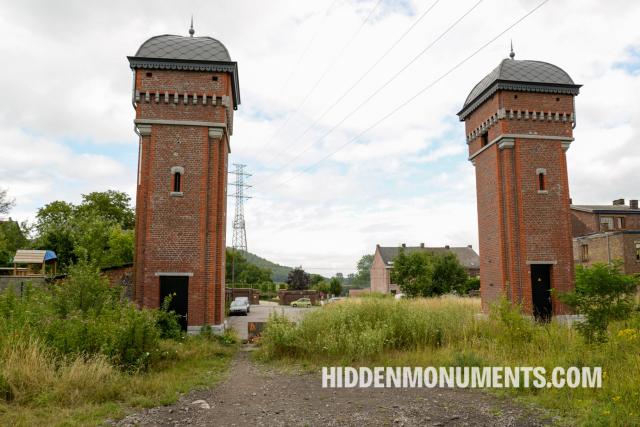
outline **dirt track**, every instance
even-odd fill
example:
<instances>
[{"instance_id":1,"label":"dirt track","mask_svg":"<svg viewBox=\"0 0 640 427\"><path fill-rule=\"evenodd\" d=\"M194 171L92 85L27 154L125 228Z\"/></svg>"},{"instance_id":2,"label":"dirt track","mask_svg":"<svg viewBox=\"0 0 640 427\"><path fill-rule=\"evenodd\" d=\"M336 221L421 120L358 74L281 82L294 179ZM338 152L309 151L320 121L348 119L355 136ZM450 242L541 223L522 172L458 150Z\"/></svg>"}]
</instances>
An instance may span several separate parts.
<instances>
[{"instance_id":1,"label":"dirt track","mask_svg":"<svg viewBox=\"0 0 640 427\"><path fill-rule=\"evenodd\" d=\"M437 389L322 389L320 374L299 374L283 373L253 362L247 348L239 352L232 364L229 376L222 384L210 390L192 392L182 398L174 405L150 409L138 414L133 414L120 421L117 425L172 426L192 425L199 426L422 426L536 426L548 424L550 420L537 417L534 410L524 408L508 400L500 399L480 391Z\"/></svg>"}]
</instances>

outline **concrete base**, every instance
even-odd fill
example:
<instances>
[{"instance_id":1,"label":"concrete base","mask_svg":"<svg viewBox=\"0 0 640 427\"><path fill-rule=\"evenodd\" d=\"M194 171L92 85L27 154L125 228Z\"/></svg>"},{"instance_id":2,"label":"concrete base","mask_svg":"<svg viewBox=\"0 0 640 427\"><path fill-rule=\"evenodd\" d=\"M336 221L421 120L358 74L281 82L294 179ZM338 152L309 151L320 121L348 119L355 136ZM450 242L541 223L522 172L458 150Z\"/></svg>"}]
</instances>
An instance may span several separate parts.
<instances>
[{"instance_id":1,"label":"concrete base","mask_svg":"<svg viewBox=\"0 0 640 427\"><path fill-rule=\"evenodd\" d=\"M226 331L227 327L227 321L225 320L222 324L216 325L208 325L210 326L213 333L219 335L217 334L222 334ZM188 326L187 329L187 334L190 335L197 335L201 333L203 326L204 325L196 325L194 326Z\"/></svg>"},{"instance_id":2,"label":"concrete base","mask_svg":"<svg viewBox=\"0 0 640 427\"><path fill-rule=\"evenodd\" d=\"M578 315L572 314L574 315L556 315L552 317L552 320L564 325L571 326L575 323L583 322L585 320L585 316L583 315Z\"/></svg>"}]
</instances>

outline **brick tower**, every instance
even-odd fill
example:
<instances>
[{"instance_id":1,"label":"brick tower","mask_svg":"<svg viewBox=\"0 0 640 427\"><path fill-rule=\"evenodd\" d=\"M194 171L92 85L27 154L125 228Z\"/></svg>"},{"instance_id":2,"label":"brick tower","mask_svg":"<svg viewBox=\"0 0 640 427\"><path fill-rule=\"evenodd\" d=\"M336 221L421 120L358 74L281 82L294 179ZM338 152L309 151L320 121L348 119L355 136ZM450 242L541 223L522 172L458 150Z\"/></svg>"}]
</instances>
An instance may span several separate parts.
<instances>
[{"instance_id":1,"label":"brick tower","mask_svg":"<svg viewBox=\"0 0 640 427\"><path fill-rule=\"evenodd\" d=\"M230 150L229 139L233 129L233 113L240 101L237 63L232 61L224 45L211 37L193 37L193 27L189 37L166 35L152 37L141 45L135 56L127 58L134 73L133 105L136 112L135 129L139 137L139 161L137 181L136 215L135 300L141 306L157 308L167 295L172 295L171 307L180 315L183 329L195 334L204 326L221 327L224 323L224 305L227 161Z\"/></svg>"},{"instance_id":2,"label":"brick tower","mask_svg":"<svg viewBox=\"0 0 640 427\"><path fill-rule=\"evenodd\" d=\"M554 65L544 62L515 59L512 51L509 59L505 59L472 89L458 115L465 125L470 161L475 165L480 255L481 294L483 309L503 295L513 303L521 304L525 312L546 321L553 315L567 314L568 310L550 291L566 292L574 287L570 209L567 167L565 153L573 140L573 129L575 125L574 97L579 93L579 88L565 71Z\"/></svg>"}]
</instances>

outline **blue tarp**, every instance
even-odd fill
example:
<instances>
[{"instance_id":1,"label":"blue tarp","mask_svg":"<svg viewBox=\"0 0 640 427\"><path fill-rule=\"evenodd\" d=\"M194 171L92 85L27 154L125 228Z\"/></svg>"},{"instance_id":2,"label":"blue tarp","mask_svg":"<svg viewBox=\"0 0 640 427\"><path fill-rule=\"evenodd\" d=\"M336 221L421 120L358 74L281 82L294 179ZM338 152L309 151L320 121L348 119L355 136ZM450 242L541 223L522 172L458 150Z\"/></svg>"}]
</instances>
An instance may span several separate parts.
<instances>
[{"instance_id":1,"label":"blue tarp","mask_svg":"<svg viewBox=\"0 0 640 427\"><path fill-rule=\"evenodd\" d=\"M57 259L57 256L55 252L47 249L44 257L44 261L47 261Z\"/></svg>"}]
</instances>

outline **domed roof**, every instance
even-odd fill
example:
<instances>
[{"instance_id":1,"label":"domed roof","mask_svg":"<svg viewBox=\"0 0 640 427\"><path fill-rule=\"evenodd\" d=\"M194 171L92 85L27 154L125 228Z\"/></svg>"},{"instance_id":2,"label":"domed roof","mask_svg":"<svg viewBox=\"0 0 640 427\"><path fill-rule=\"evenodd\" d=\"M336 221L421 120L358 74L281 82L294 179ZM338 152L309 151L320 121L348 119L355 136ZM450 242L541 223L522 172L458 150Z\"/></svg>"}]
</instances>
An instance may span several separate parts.
<instances>
[{"instance_id":1,"label":"domed roof","mask_svg":"<svg viewBox=\"0 0 640 427\"><path fill-rule=\"evenodd\" d=\"M232 62L229 53L225 46L219 41L210 37L186 37L174 35L161 35L150 38L141 45L134 57L143 58L166 59L197 61L217 61Z\"/></svg>"},{"instance_id":2,"label":"domed roof","mask_svg":"<svg viewBox=\"0 0 640 427\"><path fill-rule=\"evenodd\" d=\"M240 95L238 71L237 63L231 60L228 50L221 42L211 37L188 37L173 35L161 35L150 38L141 45L135 56L128 57L131 68L196 71L219 72L230 73L232 81L233 101L234 110L240 103ZM193 34L192 27L189 34Z\"/></svg>"},{"instance_id":3,"label":"domed roof","mask_svg":"<svg viewBox=\"0 0 640 427\"><path fill-rule=\"evenodd\" d=\"M460 120L464 120L470 113L498 90L502 89L535 92L561 93L578 95L580 85L576 85L569 75L559 67L546 62L527 60L503 59L500 64L477 84L470 92L461 111L458 113Z\"/></svg>"}]
</instances>

